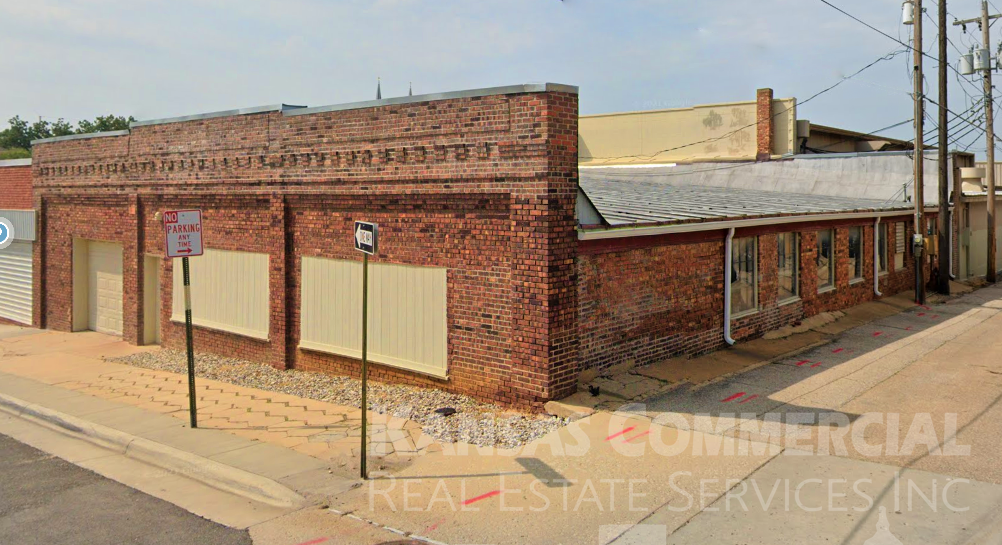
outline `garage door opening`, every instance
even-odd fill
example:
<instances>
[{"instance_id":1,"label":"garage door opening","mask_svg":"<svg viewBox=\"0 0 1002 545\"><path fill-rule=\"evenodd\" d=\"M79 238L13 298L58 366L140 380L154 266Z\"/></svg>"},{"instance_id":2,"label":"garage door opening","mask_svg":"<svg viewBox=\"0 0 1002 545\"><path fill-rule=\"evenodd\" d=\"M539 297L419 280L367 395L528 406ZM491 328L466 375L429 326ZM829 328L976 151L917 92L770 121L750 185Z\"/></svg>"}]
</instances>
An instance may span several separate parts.
<instances>
[{"instance_id":1,"label":"garage door opening","mask_svg":"<svg viewBox=\"0 0 1002 545\"><path fill-rule=\"evenodd\" d=\"M80 239L75 239L73 251L73 331L90 330L113 335L122 335L122 326L123 279L122 272L122 244Z\"/></svg>"}]
</instances>

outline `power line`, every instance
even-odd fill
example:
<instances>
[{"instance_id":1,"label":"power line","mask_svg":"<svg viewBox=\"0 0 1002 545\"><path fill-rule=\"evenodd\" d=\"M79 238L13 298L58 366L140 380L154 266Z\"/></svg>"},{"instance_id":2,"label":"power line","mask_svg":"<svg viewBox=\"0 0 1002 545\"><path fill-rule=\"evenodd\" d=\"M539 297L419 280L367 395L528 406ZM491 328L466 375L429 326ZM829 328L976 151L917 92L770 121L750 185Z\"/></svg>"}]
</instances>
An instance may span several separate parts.
<instances>
[{"instance_id":1,"label":"power line","mask_svg":"<svg viewBox=\"0 0 1002 545\"><path fill-rule=\"evenodd\" d=\"M611 160L633 158L639 158L652 159L662 154L702 144L718 141L729 137L739 132L758 125L761 121L756 121L719 136L661 150L649 155L637 154L612 157L582 157L587 159ZM877 59L850 75L844 77L832 85L818 92L806 99L798 102L793 106L773 115L772 119L785 114L794 108L801 106L834 89L846 81L856 76L880 62L892 59L896 56L906 52L902 50L895 50Z\"/></svg>"},{"instance_id":2,"label":"power line","mask_svg":"<svg viewBox=\"0 0 1002 545\"><path fill-rule=\"evenodd\" d=\"M851 14L839 7L826 0L818 0L823 3L870 29L899 44L911 51L915 50L913 46L906 43L899 39L894 37ZM939 59L919 49L921 55L939 63ZM959 75L959 71L951 64L947 62L947 67ZM974 84L967 82L972 86Z\"/></svg>"}]
</instances>

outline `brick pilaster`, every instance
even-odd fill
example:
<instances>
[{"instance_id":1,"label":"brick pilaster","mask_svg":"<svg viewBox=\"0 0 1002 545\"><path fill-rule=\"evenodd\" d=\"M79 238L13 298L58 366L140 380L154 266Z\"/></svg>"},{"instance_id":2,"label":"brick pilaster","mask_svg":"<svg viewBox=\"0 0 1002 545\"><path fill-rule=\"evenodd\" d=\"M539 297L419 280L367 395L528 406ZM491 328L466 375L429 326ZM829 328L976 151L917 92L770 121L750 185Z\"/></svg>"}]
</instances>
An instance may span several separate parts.
<instances>
[{"instance_id":1,"label":"brick pilaster","mask_svg":"<svg viewBox=\"0 0 1002 545\"><path fill-rule=\"evenodd\" d=\"M40 195L35 195L33 208L36 212L36 237L33 245L32 268L32 295L33 301L32 326L39 328L46 328L45 311L46 298L45 293L46 284L45 279L45 232L46 228L45 201Z\"/></svg>"},{"instance_id":2,"label":"brick pilaster","mask_svg":"<svg viewBox=\"0 0 1002 545\"><path fill-rule=\"evenodd\" d=\"M577 248L575 210L577 187L577 95L557 93L539 97L535 113L542 122L539 136L545 139L547 163L545 172L537 179L518 183L512 193L512 313L513 340L511 370L508 380L513 400L528 401L537 404L572 393L576 384L578 364L576 267L575 262Z\"/></svg>"},{"instance_id":3,"label":"brick pilaster","mask_svg":"<svg viewBox=\"0 0 1002 545\"><path fill-rule=\"evenodd\" d=\"M128 195L123 246L123 339L129 343L139 345L143 344L144 326L143 306L144 298L144 256L142 248L143 232L142 208L137 193Z\"/></svg>"}]
</instances>

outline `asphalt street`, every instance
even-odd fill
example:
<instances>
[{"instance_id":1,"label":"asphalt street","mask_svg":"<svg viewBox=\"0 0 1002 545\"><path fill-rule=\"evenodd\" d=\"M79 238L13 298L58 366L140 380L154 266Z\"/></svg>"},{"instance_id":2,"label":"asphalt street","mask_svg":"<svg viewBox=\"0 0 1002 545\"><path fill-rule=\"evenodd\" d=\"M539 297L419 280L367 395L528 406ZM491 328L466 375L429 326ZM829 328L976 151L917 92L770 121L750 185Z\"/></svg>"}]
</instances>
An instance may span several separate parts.
<instances>
[{"instance_id":1,"label":"asphalt street","mask_svg":"<svg viewBox=\"0 0 1002 545\"><path fill-rule=\"evenodd\" d=\"M6 545L61 544L99 545L106 544L203 544L224 545L251 544L248 531L234 530L206 520L169 503L137 491L0 434L0 542Z\"/></svg>"}]
</instances>

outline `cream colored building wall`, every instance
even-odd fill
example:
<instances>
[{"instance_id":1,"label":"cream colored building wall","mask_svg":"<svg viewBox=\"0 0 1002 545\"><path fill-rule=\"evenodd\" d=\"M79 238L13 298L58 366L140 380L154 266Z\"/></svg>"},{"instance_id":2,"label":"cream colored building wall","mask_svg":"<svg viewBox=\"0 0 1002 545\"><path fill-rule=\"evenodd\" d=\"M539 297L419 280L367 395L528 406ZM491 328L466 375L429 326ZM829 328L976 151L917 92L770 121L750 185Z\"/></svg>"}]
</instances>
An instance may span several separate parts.
<instances>
[{"instance_id":1,"label":"cream colored building wall","mask_svg":"<svg viewBox=\"0 0 1002 545\"><path fill-rule=\"evenodd\" d=\"M756 101L694 106L690 108L582 116L579 120L579 164L586 166L635 164L655 164L698 161L754 160L757 152L757 124ZM773 155L780 155L794 151L796 139L796 116L795 99L779 99L773 101Z\"/></svg>"},{"instance_id":2,"label":"cream colored building wall","mask_svg":"<svg viewBox=\"0 0 1002 545\"><path fill-rule=\"evenodd\" d=\"M962 274L967 271L972 276L985 276L987 272L987 202L969 202L970 217L969 246L965 247L964 237L961 237L961 255L962 265L967 267L966 271L962 270ZM1002 270L1002 237L997 237L996 252L997 261L996 270ZM1002 207L1002 200L997 200L996 207Z\"/></svg>"},{"instance_id":3,"label":"cream colored building wall","mask_svg":"<svg viewBox=\"0 0 1002 545\"><path fill-rule=\"evenodd\" d=\"M206 249L203 256L189 258L192 321L196 325L260 339L267 339L269 332L269 254ZM181 258L175 258L173 262L173 293L171 321L183 323L185 319L183 278Z\"/></svg>"},{"instance_id":4,"label":"cream colored building wall","mask_svg":"<svg viewBox=\"0 0 1002 545\"><path fill-rule=\"evenodd\" d=\"M376 263L369 263L368 357L372 361L443 378L447 377L447 270L443 268ZM361 358L362 262L310 257L303 257L302 262L301 325L300 348Z\"/></svg>"}]
</instances>

